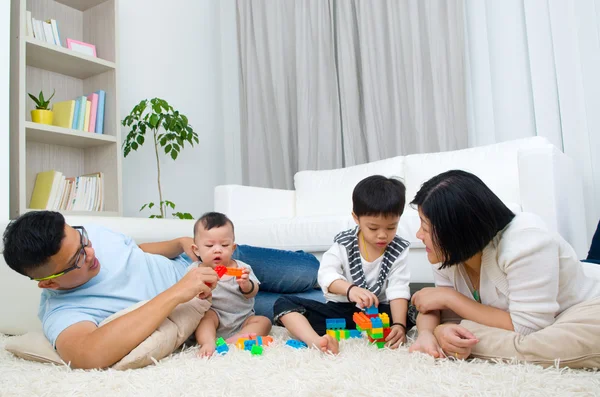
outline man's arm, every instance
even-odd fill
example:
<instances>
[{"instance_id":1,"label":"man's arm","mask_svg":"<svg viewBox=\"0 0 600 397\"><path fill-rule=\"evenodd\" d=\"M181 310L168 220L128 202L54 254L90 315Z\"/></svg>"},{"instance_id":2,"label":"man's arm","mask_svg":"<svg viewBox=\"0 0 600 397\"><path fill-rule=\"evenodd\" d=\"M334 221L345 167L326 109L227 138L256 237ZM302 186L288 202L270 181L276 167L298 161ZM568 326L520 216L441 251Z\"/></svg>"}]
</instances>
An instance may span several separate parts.
<instances>
[{"instance_id":1,"label":"man's arm","mask_svg":"<svg viewBox=\"0 0 600 397\"><path fill-rule=\"evenodd\" d=\"M86 321L74 324L60 333L56 341L57 350L62 359L73 367L87 369L108 367L122 358L152 334L177 305L190 300L199 294L209 292L210 288L205 283L216 285L217 279L216 273L211 268L196 268L186 274L183 279L139 308L101 327Z\"/></svg>"},{"instance_id":2,"label":"man's arm","mask_svg":"<svg viewBox=\"0 0 600 397\"><path fill-rule=\"evenodd\" d=\"M160 242L144 243L139 245L140 249L147 253L162 255L168 258L174 258L185 252L193 261L198 259L191 249L194 240L190 237L181 237L172 240Z\"/></svg>"}]
</instances>

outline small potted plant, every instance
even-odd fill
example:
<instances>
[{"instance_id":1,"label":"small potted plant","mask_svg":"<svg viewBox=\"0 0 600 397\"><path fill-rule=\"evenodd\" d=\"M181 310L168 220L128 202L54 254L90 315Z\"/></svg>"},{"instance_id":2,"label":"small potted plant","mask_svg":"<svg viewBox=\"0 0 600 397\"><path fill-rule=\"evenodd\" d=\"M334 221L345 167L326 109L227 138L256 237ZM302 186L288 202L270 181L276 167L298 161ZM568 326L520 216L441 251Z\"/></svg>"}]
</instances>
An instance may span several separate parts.
<instances>
[{"instance_id":1,"label":"small potted plant","mask_svg":"<svg viewBox=\"0 0 600 397\"><path fill-rule=\"evenodd\" d=\"M40 97L36 97L30 93L28 94L30 98L34 101L36 105L36 109L31 111L32 121L38 123L50 125L54 124L53 123L53 112L49 108L50 101L55 94L55 90L49 99L45 99L42 91L40 91L39 96Z\"/></svg>"}]
</instances>

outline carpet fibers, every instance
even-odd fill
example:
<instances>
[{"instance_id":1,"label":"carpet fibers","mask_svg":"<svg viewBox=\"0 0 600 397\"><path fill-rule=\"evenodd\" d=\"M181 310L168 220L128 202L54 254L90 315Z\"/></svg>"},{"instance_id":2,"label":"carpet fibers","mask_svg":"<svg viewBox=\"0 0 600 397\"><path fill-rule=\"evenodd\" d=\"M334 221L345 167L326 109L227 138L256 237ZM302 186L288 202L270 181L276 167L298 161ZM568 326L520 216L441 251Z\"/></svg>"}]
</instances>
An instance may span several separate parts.
<instances>
[{"instance_id":1,"label":"carpet fibers","mask_svg":"<svg viewBox=\"0 0 600 397\"><path fill-rule=\"evenodd\" d=\"M405 347L397 350L379 349L357 339L341 342L341 353L337 356L322 354L313 349L296 350L284 345L286 330L274 327L275 344L265 349L263 356L252 357L249 352L239 351L233 346L227 355L208 360L196 358L197 347L189 348L162 361L157 365L141 369L121 372L112 370L98 371L72 370L65 366L56 366L25 361L15 357L3 348L8 338L0 334L0 396L250 396L528 396L600 396L600 372L551 368L547 369L528 364L502 364L476 361L435 360L422 354L409 354Z\"/></svg>"}]
</instances>

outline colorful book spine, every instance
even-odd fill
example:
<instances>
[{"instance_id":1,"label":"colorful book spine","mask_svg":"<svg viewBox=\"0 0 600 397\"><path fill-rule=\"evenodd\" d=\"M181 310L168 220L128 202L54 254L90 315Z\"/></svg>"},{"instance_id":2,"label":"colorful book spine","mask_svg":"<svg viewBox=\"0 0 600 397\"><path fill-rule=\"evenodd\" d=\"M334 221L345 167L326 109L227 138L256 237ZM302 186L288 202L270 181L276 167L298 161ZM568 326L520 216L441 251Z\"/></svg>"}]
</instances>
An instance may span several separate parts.
<instances>
[{"instance_id":1,"label":"colorful book spine","mask_svg":"<svg viewBox=\"0 0 600 397\"><path fill-rule=\"evenodd\" d=\"M87 101L87 97L83 96L81 97L80 98L80 110L79 114L77 130L83 130L84 128L84 122L85 118Z\"/></svg>"},{"instance_id":2,"label":"colorful book spine","mask_svg":"<svg viewBox=\"0 0 600 397\"><path fill-rule=\"evenodd\" d=\"M95 132L99 134L103 134L104 119L105 107L106 93L104 90L95 91L98 95L98 102L96 118L96 123Z\"/></svg>"},{"instance_id":3,"label":"colorful book spine","mask_svg":"<svg viewBox=\"0 0 600 397\"><path fill-rule=\"evenodd\" d=\"M71 128L75 130L79 129L78 128L79 119L80 105L81 98L77 98L75 101L74 115Z\"/></svg>"},{"instance_id":4,"label":"colorful book spine","mask_svg":"<svg viewBox=\"0 0 600 397\"><path fill-rule=\"evenodd\" d=\"M87 99L91 102L90 115L89 123L88 132L95 132L96 127L96 123L98 104L98 95L97 93L93 93L89 95L88 95Z\"/></svg>"},{"instance_id":5,"label":"colorful book spine","mask_svg":"<svg viewBox=\"0 0 600 397\"><path fill-rule=\"evenodd\" d=\"M86 106L84 122L83 131L89 131L89 125L91 109L91 102L86 98Z\"/></svg>"}]
</instances>

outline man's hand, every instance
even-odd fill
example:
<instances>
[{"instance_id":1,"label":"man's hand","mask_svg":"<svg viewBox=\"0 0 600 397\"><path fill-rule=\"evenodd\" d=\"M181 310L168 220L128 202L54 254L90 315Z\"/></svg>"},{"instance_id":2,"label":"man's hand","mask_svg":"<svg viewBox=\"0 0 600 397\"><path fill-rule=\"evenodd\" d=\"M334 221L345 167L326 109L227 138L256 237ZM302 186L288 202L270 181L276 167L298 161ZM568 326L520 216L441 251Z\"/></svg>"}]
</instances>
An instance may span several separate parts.
<instances>
[{"instance_id":1,"label":"man's hand","mask_svg":"<svg viewBox=\"0 0 600 397\"><path fill-rule=\"evenodd\" d=\"M211 295L211 290L215 288L218 281L218 277L216 273L212 268L204 267L198 267L192 269L178 282L172 287L171 287L176 294L179 303L187 302L196 296L202 296L206 297Z\"/></svg>"},{"instance_id":2,"label":"man's hand","mask_svg":"<svg viewBox=\"0 0 600 397\"><path fill-rule=\"evenodd\" d=\"M472 333L465 328L457 324L443 324L436 327L434 331L434 334L440 346L448 357L453 357L459 359L465 359L470 356L472 347L480 341Z\"/></svg>"},{"instance_id":3,"label":"man's hand","mask_svg":"<svg viewBox=\"0 0 600 397\"><path fill-rule=\"evenodd\" d=\"M394 349L398 348L401 344L405 343L406 339L404 328L399 325L392 325L390 333L385 340L387 347Z\"/></svg>"},{"instance_id":4,"label":"man's hand","mask_svg":"<svg viewBox=\"0 0 600 397\"><path fill-rule=\"evenodd\" d=\"M377 296L370 291L366 289L359 287L352 287L350 291L349 295L351 302L357 303L361 308L366 308L372 306L378 306L379 302Z\"/></svg>"},{"instance_id":5,"label":"man's hand","mask_svg":"<svg viewBox=\"0 0 600 397\"><path fill-rule=\"evenodd\" d=\"M413 295L411 300L413 305L415 306L420 313L427 313L436 310L444 310L449 308L448 303L456 292L454 289L442 287L428 287L420 290Z\"/></svg>"},{"instance_id":6,"label":"man's hand","mask_svg":"<svg viewBox=\"0 0 600 397\"><path fill-rule=\"evenodd\" d=\"M242 291L247 292L252 288L252 285L249 280L249 276L250 272L248 268L243 268L242 271L242 275L239 279L235 279Z\"/></svg>"}]
</instances>

